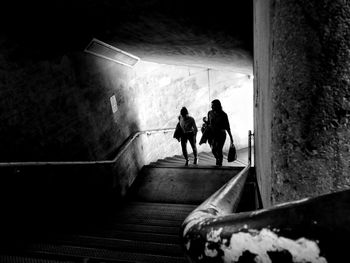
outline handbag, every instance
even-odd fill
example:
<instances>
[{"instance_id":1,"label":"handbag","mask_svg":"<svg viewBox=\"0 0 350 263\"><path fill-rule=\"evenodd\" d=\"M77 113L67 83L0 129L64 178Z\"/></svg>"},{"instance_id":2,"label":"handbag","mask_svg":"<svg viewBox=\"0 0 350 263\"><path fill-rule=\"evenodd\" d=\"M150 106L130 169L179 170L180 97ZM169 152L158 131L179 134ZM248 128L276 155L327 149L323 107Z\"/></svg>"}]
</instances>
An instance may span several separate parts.
<instances>
[{"instance_id":1,"label":"handbag","mask_svg":"<svg viewBox=\"0 0 350 263\"><path fill-rule=\"evenodd\" d=\"M175 131L173 135L173 139L174 138L180 142L181 136L182 138L183 133L182 129L179 123L178 123L176 127Z\"/></svg>"},{"instance_id":2,"label":"handbag","mask_svg":"<svg viewBox=\"0 0 350 263\"><path fill-rule=\"evenodd\" d=\"M237 154L236 149L234 144L232 144L229 149L227 160L228 162L232 162L236 160L237 158Z\"/></svg>"},{"instance_id":3,"label":"handbag","mask_svg":"<svg viewBox=\"0 0 350 263\"><path fill-rule=\"evenodd\" d=\"M201 132L202 130L202 135L200 140L199 145L204 144L207 142L208 138L209 128L207 127L202 127Z\"/></svg>"}]
</instances>

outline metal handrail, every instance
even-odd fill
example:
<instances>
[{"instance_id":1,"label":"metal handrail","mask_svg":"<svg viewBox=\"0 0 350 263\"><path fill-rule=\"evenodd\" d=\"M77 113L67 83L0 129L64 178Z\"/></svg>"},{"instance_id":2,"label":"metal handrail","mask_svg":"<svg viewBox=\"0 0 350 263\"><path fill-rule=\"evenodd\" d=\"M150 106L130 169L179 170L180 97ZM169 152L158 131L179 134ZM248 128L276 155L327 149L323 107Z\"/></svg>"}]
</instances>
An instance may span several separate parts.
<instances>
[{"instance_id":1,"label":"metal handrail","mask_svg":"<svg viewBox=\"0 0 350 263\"><path fill-rule=\"evenodd\" d=\"M296 201L278 205L274 207L247 212L235 213L250 169L250 158L248 158L248 166L204 202L189 215L182 224L181 236L185 252L191 262L316 262L325 263L329 261L334 262L342 262L336 259L341 255L341 260L347 256L347 245L350 241L350 218L344 215L350 215L350 190Z\"/></svg>"},{"instance_id":2,"label":"metal handrail","mask_svg":"<svg viewBox=\"0 0 350 263\"><path fill-rule=\"evenodd\" d=\"M206 244L209 244L213 238L220 238L220 230L216 233L214 229L217 223L227 216L232 215L236 210L242 195L245 183L251 167L251 150L248 148L248 164L242 171L218 190L193 211L184 221L182 225L182 230L181 232L185 250L188 256L195 261L201 261L206 262L206 248L209 255L211 254ZM251 140L252 134L249 130L248 137L248 147L251 147Z\"/></svg>"},{"instance_id":3,"label":"metal handrail","mask_svg":"<svg viewBox=\"0 0 350 263\"><path fill-rule=\"evenodd\" d=\"M218 190L198 207L194 212L199 211L203 211L207 210L211 214L214 212L216 216L218 214L223 215L231 213L236 210L243 190L244 185L248 175L251 165L251 141L252 133L249 129L248 134L248 163L244 169L236 176ZM188 220L190 216L184 221L184 224Z\"/></svg>"},{"instance_id":4,"label":"metal handrail","mask_svg":"<svg viewBox=\"0 0 350 263\"><path fill-rule=\"evenodd\" d=\"M148 135L156 133L161 133L161 132L165 133L170 132L175 130L175 128L163 128L161 129L155 129L140 131L135 132L132 136L130 136L123 142L121 147L118 152L114 158L110 160L88 161L58 161L36 162L4 162L0 163L0 167L10 167L31 166L36 166L59 165L80 165L103 164L111 164L116 162L122 155L136 138L142 134L146 134Z\"/></svg>"},{"instance_id":5,"label":"metal handrail","mask_svg":"<svg viewBox=\"0 0 350 263\"><path fill-rule=\"evenodd\" d=\"M196 262L201 262L201 260L206 263L206 250L208 250L207 244L211 244L211 241L220 238L221 228L225 223L221 225L217 223L224 221L225 217L231 215L235 212L238 206L243 190L250 168L250 162L248 164L238 175L233 178L205 201L190 214L185 220L182 225L182 238L185 250L188 256ZM210 256L210 250L207 254Z\"/></svg>"},{"instance_id":6,"label":"metal handrail","mask_svg":"<svg viewBox=\"0 0 350 263\"><path fill-rule=\"evenodd\" d=\"M304 262L317 262L321 263L332 262L342 262L348 255L348 245L350 241L350 220L348 216L350 212L350 190L346 190L312 198L308 198L277 205L268 209L262 209L249 212L226 214L227 211L208 206L201 206L189 215L183 225L183 242L185 251L191 262Z\"/></svg>"},{"instance_id":7,"label":"metal handrail","mask_svg":"<svg viewBox=\"0 0 350 263\"><path fill-rule=\"evenodd\" d=\"M183 224L183 238L187 239L186 238L191 229L195 229L198 224L201 224L209 218L224 216L236 211L241 196L243 191L244 185L248 176L251 165L251 152L249 148L248 155L248 163L246 167L237 175L213 194L191 213L185 220ZM251 147L251 131L249 131L248 136L248 146Z\"/></svg>"}]
</instances>

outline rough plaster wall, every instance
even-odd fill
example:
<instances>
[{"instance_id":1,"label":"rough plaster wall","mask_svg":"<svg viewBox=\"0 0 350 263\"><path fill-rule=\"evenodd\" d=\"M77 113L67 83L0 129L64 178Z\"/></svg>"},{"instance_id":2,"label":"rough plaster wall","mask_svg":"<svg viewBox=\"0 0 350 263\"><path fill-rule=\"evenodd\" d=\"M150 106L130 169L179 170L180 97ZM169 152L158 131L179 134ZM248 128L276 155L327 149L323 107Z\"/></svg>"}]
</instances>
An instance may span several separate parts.
<instances>
[{"instance_id":1,"label":"rough plaster wall","mask_svg":"<svg viewBox=\"0 0 350 263\"><path fill-rule=\"evenodd\" d=\"M79 52L58 56L42 58L32 50L18 44L9 38L3 37L0 42L0 52L1 68L0 72L1 96L0 156L0 161L42 161L51 160L55 161L70 160L98 160L106 158L115 151L130 134L139 129L133 103L127 90L122 88L132 70L120 65ZM113 117L109 99L115 93L120 107L118 114ZM118 73L119 78L112 79L108 76Z\"/></svg>"},{"instance_id":2,"label":"rough plaster wall","mask_svg":"<svg viewBox=\"0 0 350 263\"><path fill-rule=\"evenodd\" d=\"M179 113L182 106L186 106L191 114L198 120L200 116L196 116L197 111L204 112L208 102L207 98L208 94L207 84L202 81L204 71L201 69L196 70L192 68L186 67L158 64L147 62L141 62L135 70L135 77L130 81L129 86L135 90L135 98L141 129L159 128L163 128L175 127L177 122Z\"/></svg>"},{"instance_id":3,"label":"rough plaster wall","mask_svg":"<svg viewBox=\"0 0 350 263\"><path fill-rule=\"evenodd\" d=\"M30 58L28 51L3 37L0 41L0 115L0 161L47 160L87 158L86 147L81 126L81 119L77 118L77 91L74 69L69 57L65 56L57 57L50 61Z\"/></svg>"},{"instance_id":4,"label":"rough plaster wall","mask_svg":"<svg viewBox=\"0 0 350 263\"><path fill-rule=\"evenodd\" d=\"M349 1L333 0L288 0L286 1L273 1L271 17L272 21L272 39L273 43L272 52L271 82L273 109L272 136L272 198L275 203L301 198L307 196L313 196L349 187L350 143L349 123L350 99L349 79L350 73L350 5Z\"/></svg>"},{"instance_id":5,"label":"rough plaster wall","mask_svg":"<svg viewBox=\"0 0 350 263\"><path fill-rule=\"evenodd\" d=\"M270 30L270 19L269 15L270 7L270 1L262 1L256 0L254 3L254 115L255 163L257 177L264 207L267 207L271 205L271 117L270 72L270 40L269 36Z\"/></svg>"},{"instance_id":6,"label":"rough plaster wall","mask_svg":"<svg viewBox=\"0 0 350 263\"><path fill-rule=\"evenodd\" d=\"M101 159L114 156L116 149L133 133L139 131L139 126L134 98L134 91L128 90L127 85L128 81L133 75L133 70L125 66L87 54L79 54L75 60L77 67L77 78L79 82L78 90L82 93L81 99L78 103L79 114L84 118L83 128L86 132L86 141L90 148L91 155L96 159ZM118 106L117 112L113 113L110 103L110 97L115 95Z\"/></svg>"},{"instance_id":7,"label":"rough plaster wall","mask_svg":"<svg viewBox=\"0 0 350 263\"><path fill-rule=\"evenodd\" d=\"M123 85L123 80L128 79L131 70L117 64L81 53L81 52L48 58L41 58L33 54L24 54L27 50L8 39L4 38L0 44L2 68L0 72L1 90L2 124L0 130L0 161L42 161L51 160L55 161L70 160L98 160L106 158L134 131L139 130L133 105L126 90L115 88ZM110 105L109 98L115 92L119 100L121 115L113 116ZM108 76L117 72L120 77L118 81L114 82ZM119 125L122 120L123 125Z\"/></svg>"}]
</instances>

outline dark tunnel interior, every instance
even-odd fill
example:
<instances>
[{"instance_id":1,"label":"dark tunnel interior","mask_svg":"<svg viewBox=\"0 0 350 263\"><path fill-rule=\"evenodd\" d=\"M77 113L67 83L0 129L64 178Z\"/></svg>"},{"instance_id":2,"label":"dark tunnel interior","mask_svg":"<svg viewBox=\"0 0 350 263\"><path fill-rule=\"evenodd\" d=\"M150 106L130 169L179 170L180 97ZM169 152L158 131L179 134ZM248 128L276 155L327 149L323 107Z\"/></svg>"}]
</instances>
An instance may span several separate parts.
<instances>
[{"instance_id":1,"label":"dark tunnel interior","mask_svg":"<svg viewBox=\"0 0 350 263\"><path fill-rule=\"evenodd\" d=\"M128 48L137 45L140 50L144 47L148 47L148 52L156 52L165 48L175 53L181 52L187 55L200 55L203 49L211 56L224 56L227 50L247 53L247 56L252 56L253 31L252 1L236 1L221 0L213 2L176 0L166 1L153 0L141 1L136 0L102 1L6 1L1 4L1 22L2 32L9 36L10 40L21 46L20 52L12 55L24 58L29 56L40 60L48 57L52 57L72 51L83 50L89 41L94 37L109 43Z\"/></svg>"},{"instance_id":2,"label":"dark tunnel interior","mask_svg":"<svg viewBox=\"0 0 350 263\"><path fill-rule=\"evenodd\" d=\"M253 69L253 0L220 0L213 2L194 0L124 0L28 1L15 0L0 2L0 80L1 96L0 107L2 124L0 128L0 162L53 161L72 161L105 158L116 152L123 141L139 128L131 103L141 88L129 91L127 83L138 80L131 79L125 69L88 56L84 50L93 37L140 57L144 61L185 66L201 66L200 70L194 69L180 69L180 73L203 74L205 81L210 68L218 70L218 79L222 77L219 70L224 69L234 73L233 78L252 83L251 77ZM126 171L117 167L100 165L74 166L61 166L54 169L49 165L40 168L26 165L1 167L5 175L0 180L0 198L5 216L0 229L4 235L0 240L2 247L26 247L28 239L44 237L49 229L57 231L69 228L73 231L86 227L92 220L104 225L108 219L105 215L121 204L114 191L115 178ZM109 98L115 94L123 115L115 117L110 111ZM201 91L199 86L192 80L185 79L183 86L192 87L197 92ZM141 154L132 152L130 158L138 164ZM169 75L178 70L168 67ZM125 127L119 124L120 119L126 121ZM163 117L161 111L154 119ZM124 185L130 178L122 178ZM196 100L189 96L188 102ZM135 151L142 147L137 145ZM223 84L224 90L229 87ZM118 74L122 76L119 81Z\"/></svg>"}]
</instances>

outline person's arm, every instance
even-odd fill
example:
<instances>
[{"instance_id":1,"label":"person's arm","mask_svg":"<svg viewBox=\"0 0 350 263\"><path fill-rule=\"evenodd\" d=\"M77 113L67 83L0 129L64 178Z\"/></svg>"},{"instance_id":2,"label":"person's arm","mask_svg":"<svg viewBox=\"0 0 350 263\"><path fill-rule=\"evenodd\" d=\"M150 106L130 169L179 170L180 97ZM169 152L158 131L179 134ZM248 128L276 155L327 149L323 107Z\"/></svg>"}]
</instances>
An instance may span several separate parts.
<instances>
[{"instance_id":1,"label":"person's arm","mask_svg":"<svg viewBox=\"0 0 350 263\"><path fill-rule=\"evenodd\" d=\"M227 114L226 115L226 119L225 117L226 121L226 129L228 134L229 134L231 145L233 144L233 138L230 128L230 126Z\"/></svg>"},{"instance_id":2,"label":"person's arm","mask_svg":"<svg viewBox=\"0 0 350 263\"><path fill-rule=\"evenodd\" d=\"M207 125L210 126L211 126L211 120L209 112L207 114Z\"/></svg>"},{"instance_id":3,"label":"person's arm","mask_svg":"<svg viewBox=\"0 0 350 263\"><path fill-rule=\"evenodd\" d=\"M197 134L198 131L195 120L194 119L193 117L193 129L195 134Z\"/></svg>"},{"instance_id":4,"label":"person's arm","mask_svg":"<svg viewBox=\"0 0 350 263\"><path fill-rule=\"evenodd\" d=\"M230 130L227 130L228 134L229 134L231 146L233 143L233 138Z\"/></svg>"}]
</instances>

